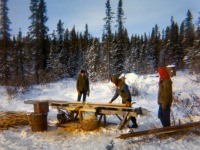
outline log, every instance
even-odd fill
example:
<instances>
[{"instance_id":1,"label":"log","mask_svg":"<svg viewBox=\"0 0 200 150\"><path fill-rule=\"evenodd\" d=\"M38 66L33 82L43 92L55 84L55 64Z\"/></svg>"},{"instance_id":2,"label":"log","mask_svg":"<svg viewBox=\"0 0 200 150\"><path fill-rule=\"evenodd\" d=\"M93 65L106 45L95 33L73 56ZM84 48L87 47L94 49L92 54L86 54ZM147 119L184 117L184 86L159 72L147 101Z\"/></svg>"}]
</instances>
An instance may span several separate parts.
<instances>
[{"instance_id":1,"label":"log","mask_svg":"<svg viewBox=\"0 0 200 150\"><path fill-rule=\"evenodd\" d=\"M193 128L197 128L200 127L200 121L198 122L189 123L181 125L173 126L162 128L155 129L142 131L133 133L122 134L118 137L117 138L123 139L136 137L148 135L155 134L160 134L169 133L176 132L184 130L188 130Z\"/></svg>"}]
</instances>

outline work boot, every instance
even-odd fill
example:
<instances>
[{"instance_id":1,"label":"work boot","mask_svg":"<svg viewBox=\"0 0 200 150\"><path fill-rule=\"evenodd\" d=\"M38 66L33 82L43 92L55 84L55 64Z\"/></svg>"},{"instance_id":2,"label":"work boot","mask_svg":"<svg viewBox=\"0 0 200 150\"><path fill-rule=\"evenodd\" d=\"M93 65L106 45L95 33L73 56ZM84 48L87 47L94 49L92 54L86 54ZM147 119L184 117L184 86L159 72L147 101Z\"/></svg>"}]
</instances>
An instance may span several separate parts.
<instances>
[{"instance_id":1,"label":"work boot","mask_svg":"<svg viewBox=\"0 0 200 150\"><path fill-rule=\"evenodd\" d=\"M136 118L135 117L131 117L131 120L133 124L131 127L132 128L137 128L138 126L137 121L136 123Z\"/></svg>"},{"instance_id":2,"label":"work boot","mask_svg":"<svg viewBox=\"0 0 200 150\"><path fill-rule=\"evenodd\" d=\"M133 128L138 128L137 122L136 124L134 124L130 127Z\"/></svg>"}]
</instances>

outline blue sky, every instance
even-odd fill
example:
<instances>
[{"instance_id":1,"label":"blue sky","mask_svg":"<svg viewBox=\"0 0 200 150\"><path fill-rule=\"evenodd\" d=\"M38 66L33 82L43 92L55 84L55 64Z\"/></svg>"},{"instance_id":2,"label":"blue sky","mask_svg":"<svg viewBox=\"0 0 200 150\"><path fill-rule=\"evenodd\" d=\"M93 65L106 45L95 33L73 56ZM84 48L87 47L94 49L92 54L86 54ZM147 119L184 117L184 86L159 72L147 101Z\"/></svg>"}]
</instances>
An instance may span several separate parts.
<instances>
[{"instance_id":1,"label":"blue sky","mask_svg":"<svg viewBox=\"0 0 200 150\"><path fill-rule=\"evenodd\" d=\"M142 34L146 33L149 34L154 26L157 24L160 30L165 29L170 23L171 16L174 16L174 20L179 24L186 18L186 14L189 8L193 15L193 20L195 24L198 20L200 9L200 0L123 0L123 7L126 19L124 25L128 30L129 35L136 34ZM48 26L50 30L49 33L56 29L59 18L64 22L64 28L71 29L75 25L77 31L84 32L86 23L88 24L89 30L92 36L101 37L103 32L103 25L106 23L102 20L105 16L105 4L107 0L46 0L48 21L46 25ZM28 26L30 25L30 20L28 19L31 14L29 8L30 0L8 0L9 13L9 17L12 23L10 27L12 30L12 34L17 34L20 28L25 35L28 30ZM118 0L110 0L111 4L112 11L116 14L117 10ZM113 26L113 31L116 30ZM115 21L113 25L117 23Z\"/></svg>"}]
</instances>

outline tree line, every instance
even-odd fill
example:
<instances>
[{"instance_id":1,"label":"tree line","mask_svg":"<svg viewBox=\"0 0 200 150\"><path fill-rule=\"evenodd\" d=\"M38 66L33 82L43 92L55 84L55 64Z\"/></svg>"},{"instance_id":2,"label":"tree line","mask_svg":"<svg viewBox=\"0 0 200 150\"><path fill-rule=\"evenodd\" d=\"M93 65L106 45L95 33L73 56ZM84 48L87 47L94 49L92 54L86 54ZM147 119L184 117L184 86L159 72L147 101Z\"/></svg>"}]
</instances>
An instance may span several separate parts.
<instances>
[{"instance_id":1,"label":"tree line","mask_svg":"<svg viewBox=\"0 0 200 150\"><path fill-rule=\"evenodd\" d=\"M64 22L58 19L57 28L51 34L46 24L48 20L46 3L45 0L30 0L30 4L29 8L31 13L29 30L26 36L22 36L21 30L15 35L11 36L11 31L10 26L11 22L8 16L9 9L7 5L8 0L1 0L0 5L0 85L11 85L15 86L28 85L44 83L53 81L68 77L76 77L81 69L86 70L91 80L94 81L110 79L111 75L120 75L121 73L134 72L141 74L154 73L158 66L176 65L176 69L189 69L193 72L200 73L200 16L198 19L197 28L195 28L192 12L188 10L186 17L180 25L171 16L171 24L161 31L158 25L154 26L150 34L138 35L137 34L129 36L128 31L124 25L126 20L123 5L123 0L119 0L116 15L113 11L109 0L105 4L105 14L103 32L101 39L95 37L90 34L88 24L85 24L85 32L77 32L75 26L71 30L63 28ZM112 29L115 24L118 30Z\"/></svg>"}]
</instances>

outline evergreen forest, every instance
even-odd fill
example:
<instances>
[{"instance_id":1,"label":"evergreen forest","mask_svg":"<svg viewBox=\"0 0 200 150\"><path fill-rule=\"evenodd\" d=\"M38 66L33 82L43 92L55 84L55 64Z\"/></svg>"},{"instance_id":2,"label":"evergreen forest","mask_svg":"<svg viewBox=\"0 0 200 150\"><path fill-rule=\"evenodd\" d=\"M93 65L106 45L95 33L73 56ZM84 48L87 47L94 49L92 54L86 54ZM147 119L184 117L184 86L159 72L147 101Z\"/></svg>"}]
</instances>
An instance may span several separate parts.
<instances>
[{"instance_id":1,"label":"evergreen forest","mask_svg":"<svg viewBox=\"0 0 200 150\"><path fill-rule=\"evenodd\" d=\"M151 33L145 33L141 35L129 33L125 26L126 18L123 7L123 0L118 0L118 4L116 12L114 12L109 0L105 4L105 12L103 31L101 38L92 36L89 31L89 26L86 22L84 32L77 32L75 24L71 30L64 28L64 24L63 20L58 20L56 29L50 34L47 24L48 19L47 8L45 0L30 0L29 8L31 13L29 18L30 22L26 36L20 29L17 35L11 35L11 30L10 26L12 22L8 16L9 11L8 4L8 0L0 0L0 84L5 85L18 86L38 84L51 82L66 78L72 78L77 77L81 69L86 70L91 81L95 82L110 79L111 75L119 75L123 73L134 72L138 74L143 74L156 73L158 66L175 65L177 70L189 69L191 73L200 73L200 18L195 18L199 22L195 22L191 10L187 10L185 18L180 25L175 21L173 16L171 16L171 23L164 29L159 29L159 25L156 24L152 29ZM113 25L117 26L114 31Z\"/></svg>"}]
</instances>

